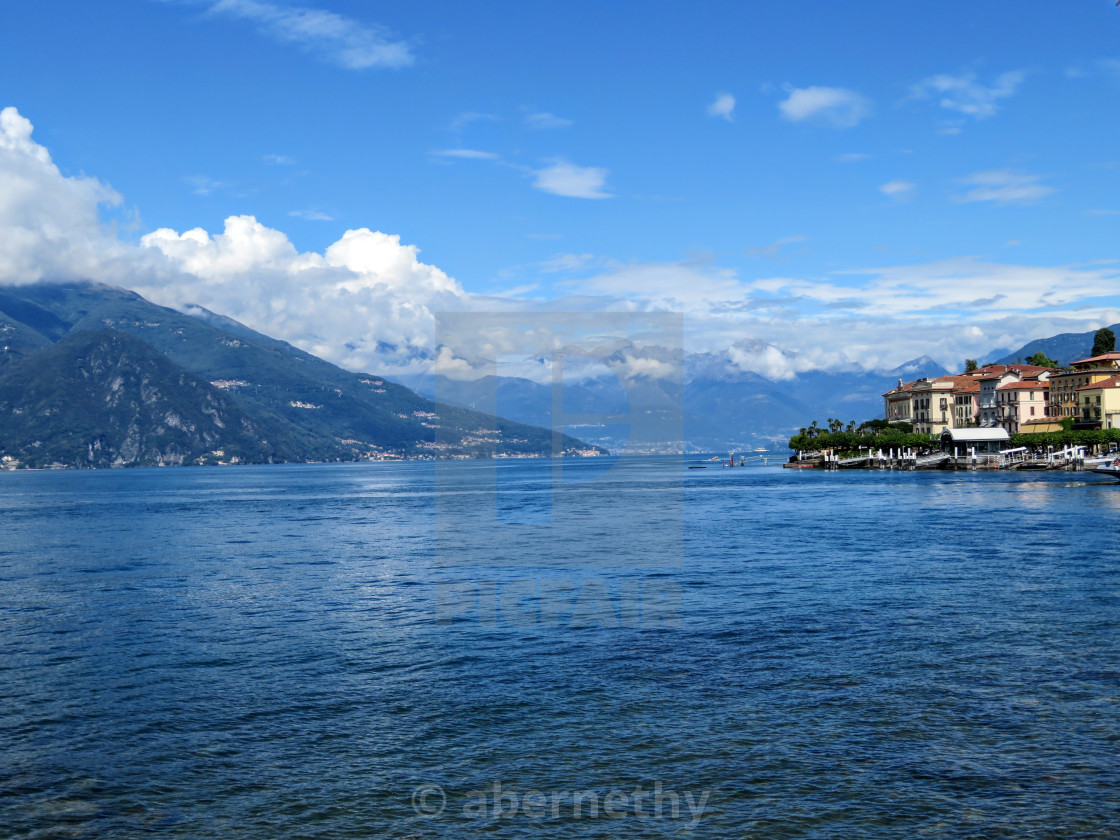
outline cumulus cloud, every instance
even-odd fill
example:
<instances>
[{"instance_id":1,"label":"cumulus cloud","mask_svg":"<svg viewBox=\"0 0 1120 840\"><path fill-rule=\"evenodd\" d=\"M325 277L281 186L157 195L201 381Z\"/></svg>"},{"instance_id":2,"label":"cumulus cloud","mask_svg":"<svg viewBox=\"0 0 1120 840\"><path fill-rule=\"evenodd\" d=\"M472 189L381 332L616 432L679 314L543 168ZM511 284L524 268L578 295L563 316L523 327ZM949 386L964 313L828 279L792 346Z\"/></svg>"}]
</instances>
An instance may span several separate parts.
<instances>
[{"instance_id":1,"label":"cumulus cloud","mask_svg":"<svg viewBox=\"0 0 1120 840\"><path fill-rule=\"evenodd\" d=\"M778 105L781 116L791 122L813 122L841 129L854 127L871 113L871 102L863 96L849 89L814 86L806 88L787 88L788 97Z\"/></svg>"},{"instance_id":2,"label":"cumulus cloud","mask_svg":"<svg viewBox=\"0 0 1120 840\"><path fill-rule=\"evenodd\" d=\"M978 82L975 73L965 73L957 75L942 74L928 77L911 88L911 96L918 98L937 98L940 107L980 119L991 117L997 112L1000 101L1012 96L1025 77L1024 73L1015 71L1000 74L991 85L984 85Z\"/></svg>"},{"instance_id":3,"label":"cumulus cloud","mask_svg":"<svg viewBox=\"0 0 1120 840\"><path fill-rule=\"evenodd\" d=\"M708 115L713 116L720 117L730 122L734 120L734 111L736 104L736 99L732 94L726 93L719 93L713 102L708 106L707 111Z\"/></svg>"},{"instance_id":4,"label":"cumulus cloud","mask_svg":"<svg viewBox=\"0 0 1120 840\"><path fill-rule=\"evenodd\" d=\"M366 229L350 230L322 253L298 251L283 232L264 226L251 215L227 218L223 233L212 235L200 228L179 233L165 227L142 237L141 246L163 256L163 263L148 281L137 284L137 291L159 303L180 307L193 303L234 318L268 334L282 337L326 359L357 369L407 364L410 359L432 354L432 311L464 309L468 299L459 284L438 268L420 262L417 247L400 243L400 237Z\"/></svg>"},{"instance_id":5,"label":"cumulus cloud","mask_svg":"<svg viewBox=\"0 0 1120 840\"><path fill-rule=\"evenodd\" d=\"M326 61L348 69L359 70L377 67L405 67L415 62L409 42L394 39L384 27L362 23L330 11L296 6L285 6L259 0L219 0L208 4L209 14L248 21L255 25L260 32L282 43L292 44Z\"/></svg>"},{"instance_id":6,"label":"cumulus cloud","mask_svg":"<svg viewBox=\"0 0 1120 840\"><path fill-rule=\"evenodd\" d=\"M422 262L418 248L393 235L366 228L349 230L323 251L299 252L286 234L247 215L229 217L221 231L155 229L137 245L119 242L100 214L122 201L112 189L93 178L65 176L32 136L32 125L13 108L0 110L0 283L25 283L43 279L100 281L132 288L155 302L185 309L195 303L352 369L389 373L426 369L435 357L434 312L508 312L516 324L533 326L533 312L684 312L689 349L721 351L739 343L733 356L745 367L776 378L811 369L893 367L908 358L928 354L946 364L1044 335L1085 330L1120 320L1117 306L1120 271L1115 264L1030 266L967 258L839 272L820 277L749 277L708 258L652 263L608 262L586 253L561 254L537 270L557 268L568 297L531 301L469 294L441 268ZM491 336L479 336L480 352L502 352ZM786 237L773 245L802 241L804 237ZM742 344L745 335L762 344Z\"/></svg>"},{"instance_id":7,"label":"cumulus cloud","mask_svg":"<svg viewBox=\"0 0 1120 840\"><path fill-rule=\"evenodd\" d=\"M968 191L954 197L958 202L992 202L998 204L1031 204L1056 192L1054 188L1041 183L1042 176L1016 172L1011 170L1002 169L978 172L958 180L961 184L971 187Z\"/></svg>"},{"instance_id":8,"label":"cumulus cloud","mask_svg":"<svg viewBox=\"0 0 1120 840\"><path fill-rule=\"evenodd\" d=\"M563 160L559 160L546 167L534 172L535 178L533 186L543 191L561 196L590 199L612 198L611 194L604 191L608 170L604 168L578 166Z\"/></svg>"},{"instance_id":9,"label":"cumulus cloud","mask_svg":"<svg viewBox=\"0 0 1120 840\"><path fill-rule=\"evenodd\" d=\"M33 125L12 106L0 110L0 282L23 283L46 279L75 279L112 273L110 266L119 259L122 248L113 236L103 227L99 211L103 206L116 207L122 203L121 197L107 185L93 178L63 176L47 150L32 139Z\"/></svg>"}]
</instances>

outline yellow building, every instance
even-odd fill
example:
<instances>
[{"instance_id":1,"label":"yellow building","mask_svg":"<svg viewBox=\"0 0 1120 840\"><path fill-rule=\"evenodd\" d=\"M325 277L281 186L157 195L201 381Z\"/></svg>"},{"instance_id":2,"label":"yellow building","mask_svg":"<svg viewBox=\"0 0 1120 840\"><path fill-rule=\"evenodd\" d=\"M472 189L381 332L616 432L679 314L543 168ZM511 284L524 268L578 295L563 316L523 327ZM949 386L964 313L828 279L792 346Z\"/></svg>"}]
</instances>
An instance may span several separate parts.
<instances>
[{"instance_id":1,"label":"yellow building","mask_svg":"<svg viewBox=\"0 0 1120 840\"><path fill-rule=\"evenodd\" d=\"M883 395L885 402L885 417L890 423L911 422L913 418L912 409L912 396L911 392L914 382L905 383L900 379L897 387Z\"/></svg>"},{"instance_id":2,"label":"yellow building","mask_svg":"<svg viewBox=\"0 0 1120 840\"><path fill-rule=\"evenodd\" d=\"M1120 374L1076 388L1076 396L1079 414L1076 423L1080 428L1120 428Z\"/></svg>"},{"instance_id":3,"label":"yellow building","mask_svg":"<svg viewBox=\"0 0 1120 840\"><path fill-rule=\"evenodd\" d=\"M1084 423L1083 410L1084 406L1079 399L1078 388L1094 385L1115 376L1120 368L1120 354L1115 352L1072 362L1069 368L1050 376L1050 417L1057 418L1072 417L1078 425Z\"/></svg>"}]
</instances>

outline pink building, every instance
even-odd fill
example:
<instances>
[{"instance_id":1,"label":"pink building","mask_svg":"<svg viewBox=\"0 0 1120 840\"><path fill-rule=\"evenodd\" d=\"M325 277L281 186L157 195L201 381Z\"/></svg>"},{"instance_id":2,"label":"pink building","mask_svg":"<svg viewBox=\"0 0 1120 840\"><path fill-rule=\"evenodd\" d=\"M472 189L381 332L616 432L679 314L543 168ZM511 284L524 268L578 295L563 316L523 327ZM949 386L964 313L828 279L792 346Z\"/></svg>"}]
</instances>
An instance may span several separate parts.
<instances>
[{"instance_id":1,"label":"pink building","mask_svg":"<svg viewBox=\"0 0 1120 840\"><path fill-rule=\"evenodd\" d=\"M996 388L996 411L999 425L1007 430L1009 434L1015 434L1021 431L1024 424L1045 419L1048 413L1049 393L1049 382L1036 379L1008 382Z\"/></svg>"}]
</instances>

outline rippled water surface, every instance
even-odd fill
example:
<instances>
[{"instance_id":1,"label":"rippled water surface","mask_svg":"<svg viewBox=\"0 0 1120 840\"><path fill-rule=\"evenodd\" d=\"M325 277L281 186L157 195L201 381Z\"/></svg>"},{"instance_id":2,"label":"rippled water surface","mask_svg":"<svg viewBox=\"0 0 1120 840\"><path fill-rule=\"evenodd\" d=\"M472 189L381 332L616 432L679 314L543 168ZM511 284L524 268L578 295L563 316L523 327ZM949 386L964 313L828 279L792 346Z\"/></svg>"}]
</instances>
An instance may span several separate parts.
<instances>
[{"instance_id":1,"label":"rippled water surface","mask_svg":"<svg viewBox=\"0 0 1120 840\"><path fill-rule=\"evenodd\" d=\"M442 479L424 463L0 474L0 837L401 838L517 837L1022 838L1117 837L1120 823L1120 484L1084 474L821 473L767 468L689 470L673 459L649 459L621 468L587 462L558 473L541 461L459 465Z\"/></svg>"}]
</instances>

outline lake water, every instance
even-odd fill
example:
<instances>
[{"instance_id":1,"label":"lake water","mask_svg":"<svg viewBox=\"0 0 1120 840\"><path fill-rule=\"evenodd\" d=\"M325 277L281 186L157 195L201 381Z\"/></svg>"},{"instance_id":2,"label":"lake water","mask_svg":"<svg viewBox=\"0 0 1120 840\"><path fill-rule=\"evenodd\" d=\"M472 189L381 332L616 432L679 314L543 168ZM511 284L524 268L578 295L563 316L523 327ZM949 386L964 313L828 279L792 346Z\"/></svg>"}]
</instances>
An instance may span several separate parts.
<instances>
[{"instance_id":1,"label":"lake water","mask_svg":"<svg viewBox=\"0 0 1120 840\"><path fill-rule=\"evenodd\" d=\"M678 460L650 458L622 464L583 462L556 472L550 462L324 465L0 474L0 837L105 838L607 838L664 837L833 838L1116 838L1120 815L1120 484L1084 474L811 472L763 468L688 470Z\"/></svg>"}]
</instances>

